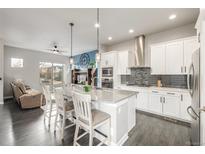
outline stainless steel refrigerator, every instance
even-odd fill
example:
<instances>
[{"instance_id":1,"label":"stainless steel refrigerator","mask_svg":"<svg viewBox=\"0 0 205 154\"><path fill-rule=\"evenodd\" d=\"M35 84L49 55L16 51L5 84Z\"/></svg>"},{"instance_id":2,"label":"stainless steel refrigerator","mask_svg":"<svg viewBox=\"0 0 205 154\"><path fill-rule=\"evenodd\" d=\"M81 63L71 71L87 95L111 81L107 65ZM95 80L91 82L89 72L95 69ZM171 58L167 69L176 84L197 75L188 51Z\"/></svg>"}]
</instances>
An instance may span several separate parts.
<instances>
[{"instance_id":1,"label":"stainless steel refrigerator","mask_svg":"<svg viewBox=\"0 0 205 154\"><path fill-rule=\"evenodd\" d=\"M191 125L191 141L192 145L200 145L200 49L199 49L195 51L192 56L192 63L189 69L189 72L187 76L187 83L190 94L192 98L192 100L191 107L190 105L187 109L188 114L190 115L192 120Z\"/></svg>"}]
</instances>

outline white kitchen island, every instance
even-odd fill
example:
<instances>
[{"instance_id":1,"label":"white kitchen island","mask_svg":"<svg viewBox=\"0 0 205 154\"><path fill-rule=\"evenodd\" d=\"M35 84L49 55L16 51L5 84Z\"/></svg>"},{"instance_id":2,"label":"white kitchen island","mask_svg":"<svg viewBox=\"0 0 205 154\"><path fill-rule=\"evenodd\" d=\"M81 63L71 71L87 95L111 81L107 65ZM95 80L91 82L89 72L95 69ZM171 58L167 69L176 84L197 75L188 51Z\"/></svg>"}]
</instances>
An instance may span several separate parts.
<instances>
[{"instance_id":1,"label":"white kitchen island","mask_svg":"<svg viewBox=\"0 0 205 154\"><path fill-rule=\"evenodd\" d=\"M135 126L136 120L135 108L135 104L137 97L138 92L127 91L123 90L107 89L99 89L95 90L92 90L91 94L93 103L93 107L97 109L107 113L111 115L111 145L123 145L123 144L128 138L128 132ZM97 129L101 132L106 135L108 130L108 126L105 125ZM101 136L96 133L95 136L96 138L100 138Z\"/></svg>"}]
</instances>

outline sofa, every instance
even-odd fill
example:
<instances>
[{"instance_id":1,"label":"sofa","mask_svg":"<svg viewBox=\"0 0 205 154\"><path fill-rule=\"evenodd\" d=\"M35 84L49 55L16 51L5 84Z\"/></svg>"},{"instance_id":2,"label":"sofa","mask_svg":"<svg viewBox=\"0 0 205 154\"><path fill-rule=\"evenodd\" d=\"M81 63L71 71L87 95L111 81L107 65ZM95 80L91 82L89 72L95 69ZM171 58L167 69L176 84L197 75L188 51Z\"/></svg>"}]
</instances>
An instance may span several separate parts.
<instances>
[{"instance_id":1,"label":"sofa","mask_svg":"<svg viewBox=\"0 0 205 154\"><path fill-rule=\"evenodd\" d=\"M28 86L26 85L21 81L14 81L10 83L12 89L13 95L14 98L17 103L22 109L26 109L37 108L42 106L45 105L45 99L44 95L40 91L32 89Z\"/></svg>"}]
</instances>

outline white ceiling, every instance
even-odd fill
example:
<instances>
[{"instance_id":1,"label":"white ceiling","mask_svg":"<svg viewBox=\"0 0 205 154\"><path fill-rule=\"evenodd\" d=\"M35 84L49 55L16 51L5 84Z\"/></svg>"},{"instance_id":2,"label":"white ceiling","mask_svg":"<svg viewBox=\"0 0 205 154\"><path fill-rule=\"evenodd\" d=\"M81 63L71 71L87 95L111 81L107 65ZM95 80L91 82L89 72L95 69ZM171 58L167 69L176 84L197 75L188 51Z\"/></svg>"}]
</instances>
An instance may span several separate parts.
<instances>
[{"instance_id":1,"label":"white ceiling","mask_svg":"<svg viewBox=\"0 0 205 154\"><path fill-rule=\"evenodd\" d=\"M62 50L66 50L69 55L70 52L70 28L68 25L69 22L74 22L74 46L74 54L78 54L90 50L96 49L96 30L93 25L96 21L96 9L0 9L0 38L6 40L6 44L9 45L24 48L38 50L44 50L50 48L52 42L57 42ZM199 9L174 9L168 8L170 9L100 9L100 24L101 22L100 35L101 43L107 45L114 44L114 43L133 38L135 36L142 34L148 34L157 32L195 22L198 16ZM168 19L169 15L173 13L177 15L176 19L172 21ZM135 30L134 34L129 34L128 31L131 28ZM113 37L113 41L108 41L108 35Z\"/></svg>"}]
</instances>

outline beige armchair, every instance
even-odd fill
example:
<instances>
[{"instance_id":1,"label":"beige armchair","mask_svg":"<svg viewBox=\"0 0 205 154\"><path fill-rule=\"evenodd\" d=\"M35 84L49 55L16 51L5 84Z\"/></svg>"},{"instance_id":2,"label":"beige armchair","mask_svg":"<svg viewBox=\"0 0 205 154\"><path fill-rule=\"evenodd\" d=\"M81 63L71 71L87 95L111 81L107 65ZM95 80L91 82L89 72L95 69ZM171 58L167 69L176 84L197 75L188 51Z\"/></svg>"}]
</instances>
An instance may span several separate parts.
<instances>
[{"instance_id":1,"label":"beige armchair","mask_svg":"<svg viewBox=\"0 0 205 154\"><path fill-rule=\"evenodd\" d=\"M32 89L28 88L28 85L26 89L26 87L22 82L18 81L15 81L11 83L11 87L13 92L13 95L16 101L22 109L26 109L35 108L39 107L45 104L45 99L43 94L39 91Z\"/></svg>"}]
</instances>

